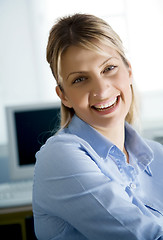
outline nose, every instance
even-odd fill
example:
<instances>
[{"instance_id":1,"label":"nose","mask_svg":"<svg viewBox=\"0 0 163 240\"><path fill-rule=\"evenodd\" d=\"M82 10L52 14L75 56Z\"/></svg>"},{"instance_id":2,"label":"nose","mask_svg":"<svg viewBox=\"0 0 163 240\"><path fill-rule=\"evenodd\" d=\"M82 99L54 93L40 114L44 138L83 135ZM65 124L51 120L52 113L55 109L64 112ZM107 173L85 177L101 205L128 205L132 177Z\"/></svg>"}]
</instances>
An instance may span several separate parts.
<instances>
[{"instance_id":1,"label":"nose","mask_svg":"<svg viewBox=\"0 0 163 240\"><path fill-rule=\"evenodd\" d=\"M106 80L101 77L96 78L98 77L94 78L94 80L92 86L92 96L94 97L98 97L99 99L103 99L107 97L108 91L110 87L109 81Z\"/></svg>"}]
</instances>

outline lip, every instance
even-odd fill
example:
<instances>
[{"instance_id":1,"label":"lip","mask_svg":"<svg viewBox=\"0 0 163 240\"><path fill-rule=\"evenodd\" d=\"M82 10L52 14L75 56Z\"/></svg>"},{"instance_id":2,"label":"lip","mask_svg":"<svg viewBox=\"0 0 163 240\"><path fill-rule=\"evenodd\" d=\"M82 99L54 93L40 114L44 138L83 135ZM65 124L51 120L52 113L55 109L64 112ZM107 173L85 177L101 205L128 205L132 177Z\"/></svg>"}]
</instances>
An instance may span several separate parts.
<instances>
[{"instance_id":1,"label":"lip","mask_svg":"<svg viewBox=\"0 0 163 240\"><path fill-rule=\"evenodd\" d=\"M113 105L117 98L117 96L115 97L113 97L107 101L104 101L96 104L92 106L96 108L105 108L109 107L109 104L111 107L112 103Z\"/></svg>"},{"instance_id":2,"label":"lip","mask_svg":"<svg viewBox=\"0 0 163 240\"><path fill-rule=\"evenodd\" d=\"M93 105L92 108L95 112L101 115L104 115L109 114L113 112L118 108L120 100L120 95L117 95L119 96L113 98L108 101L107 101ZM96 107L103 106L104 106L108 104L109 106L109 102L110 103L115 99L116 99L115 103L109 107L104 108L106 107L100 109L99 111Z\"/></svg>"}]
</instances>

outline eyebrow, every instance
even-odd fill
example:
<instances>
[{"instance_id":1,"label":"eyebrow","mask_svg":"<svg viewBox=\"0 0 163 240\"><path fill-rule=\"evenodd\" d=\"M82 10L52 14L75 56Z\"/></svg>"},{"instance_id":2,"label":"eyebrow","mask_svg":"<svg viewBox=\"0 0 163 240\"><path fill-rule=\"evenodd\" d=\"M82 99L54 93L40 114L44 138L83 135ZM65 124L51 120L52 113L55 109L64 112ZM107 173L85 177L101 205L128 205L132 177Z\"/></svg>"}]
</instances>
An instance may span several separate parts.
<instances>
[{"instance_id":1,"label":"eyebrow","mask_svg":"<svg viewBox=\"0 0 163 240\"><path fill-rule=\"evenodd\" d=\"M68 79L70 75L77 74L83 74L87 72L85 71L76 71L69 73L66 79L67 80ZM113 58L117 58L115 57L110 57L104 61L99 67L100 68L104 65L110 60Z\"/></svg>"},{"instance_id":2,"label":"eyebrow","mask_svg":"<svg viewBox=\"0 0 163 240\"><path fill-rule=\"evenodd\" d=\"M85 71L77 71L69 73L66 79L67 80L68 79L70 75L77 74L83 74L87 72Z\"/></svg>"},{"instance_id":3,"label":"eyebrow","mask_svg":"<svg viewBox=\"0 0 163 240\"><path fill-rule=\"evenodd\" d=\"M110 57L104 61L99 67L99 68L106 64L107 62L113 58L115 57Z\"/></svg>"}]
</instances>

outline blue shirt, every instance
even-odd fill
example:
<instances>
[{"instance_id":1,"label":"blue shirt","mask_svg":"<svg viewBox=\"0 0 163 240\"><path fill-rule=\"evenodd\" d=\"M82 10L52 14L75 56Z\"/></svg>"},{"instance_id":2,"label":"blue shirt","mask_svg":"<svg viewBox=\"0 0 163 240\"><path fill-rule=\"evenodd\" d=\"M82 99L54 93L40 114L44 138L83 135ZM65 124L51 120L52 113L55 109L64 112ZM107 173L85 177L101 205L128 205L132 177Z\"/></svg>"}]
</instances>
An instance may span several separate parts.
<instances>
[{"instance_id":1,"label":"blue shirt","mask_svg":"<svg viewBox=\"0 0 163 240\"><path fill-rule=\"evenodd\" d=\"M163 146L157 142L143 140L139 135L129 124L125 123L125 146L129 155L129 165L127 162L124 153L120 150L106 138L75 115L68 127L62 130L56 135L49 139L36 155L37 159L35 169L33 195L33 207L35 227L36 234L39 240L128 240L146 240L163 239Z\"/></svg>"}]
</instances>

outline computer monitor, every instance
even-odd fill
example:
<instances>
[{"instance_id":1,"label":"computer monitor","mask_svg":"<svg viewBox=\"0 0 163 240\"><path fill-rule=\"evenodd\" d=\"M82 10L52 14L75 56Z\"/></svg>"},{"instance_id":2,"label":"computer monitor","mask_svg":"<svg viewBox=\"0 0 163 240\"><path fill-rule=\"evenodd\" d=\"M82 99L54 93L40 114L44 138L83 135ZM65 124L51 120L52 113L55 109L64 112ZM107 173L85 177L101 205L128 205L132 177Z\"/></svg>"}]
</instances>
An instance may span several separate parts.
<instances>
[{"instance_id":1,"label":"computer monitor","mask_svg":"<svg viewBox=\"0 0 163 240\"><path fill-rule=\"evenodd\" d=\"M54 135L57 130L59 129L60 125L60 103L45 103L43 104L31 104L20 106L22 105L16 106L10 106L6 107L7 124L8 132L8 142L9 158L10 176L11 180L18 180L31 179L33 178L34 166L36 160L35 158L35 154L46 141L50 136Z\"/></svg>"}]
</instances>

